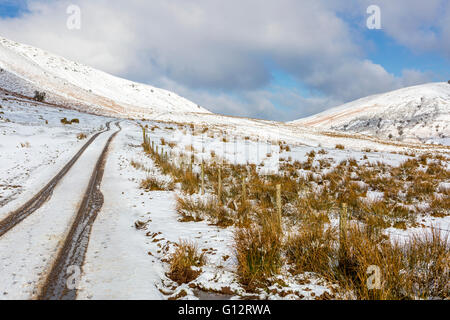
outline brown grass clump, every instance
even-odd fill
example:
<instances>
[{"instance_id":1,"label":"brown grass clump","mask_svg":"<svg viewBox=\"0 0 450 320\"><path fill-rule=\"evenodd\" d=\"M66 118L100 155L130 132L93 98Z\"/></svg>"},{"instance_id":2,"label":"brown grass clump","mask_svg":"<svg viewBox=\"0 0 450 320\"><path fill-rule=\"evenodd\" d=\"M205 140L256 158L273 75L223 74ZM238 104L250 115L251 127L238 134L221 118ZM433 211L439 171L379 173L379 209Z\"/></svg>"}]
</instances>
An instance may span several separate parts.
<instances>
[{"instance_id":1,"label":"brown grass clump","mask_svg":"<svg viewBox=\"0 0 450 320\"><path fill-rule=\"evenodd\" d=\"M345 244L340 251L339 266L336 271L335 276L342 286L350 289L357 295L358 299L411 299L448 298L450 277L449 262L449 246L446 238L435 230L428 234L414 237L403 246L398 244L393 244L373 235L365 228L353 226L347 231ZM379 289L370 289L367 284L370 276L368 270L370 266L378 266L380 271L381 281Z\"/></svg>"},{"instance_id":2,"label":"brown grass clump","mask_svg":"<svg viewBox=\"0 0 450 320\"><path fill-rule=\"evenodd\" d=\"M430 204L430 214L434 217L442 217L440 218L450 215L450 198L447 191L447 193L446 194L441 196L441 197L432 196L432 200Z\"/></svg>"},{"instance_id":3,"label":"brown grass clump","mask_svg":"<svg viewBox=\"0 0 450 320\"><path fill-rule=\"evenodd\" d=\"M235 233L235 247L238 264L237 272L241 283L247 287L249 291L253 290L259 285L263 284L267 278L279 272L282 264L281 255L281 243L278 235L269 232L258 226L253 226L250 228L239 228Z\"/></svg>"},{"instance_id":4,"label":"brown grass clump","mask_svg":"<svg viewBox=\"0 0 450 320\"><path fill-rule=\"evenodd\" d=\"M418 235L413 236L411 240L405 247L405 260L407 275L407 282L410 293L419 298L437 298L448 299L450 296L450 248L448 244L448 234L444 236L439 229L431 229L433 230L420 236Z\"/></svg>"},{"instance_id":5,"label":"brown grass clump","mask_svg":"<svg viewBox=\"0 0 450 320\"><path fill-rule=\"evenodd\" d=\"M145 179L141 181L140 187L145 190L148 191L169 191L173 190L174 187L172 183L168 183L163 181L161 181L155 177L150 176Z\"/></svg>"},{"instance_id":6,"label":"brown grass clump","mask_svg":"<svg viewBox=\"0 0 450 320\"><path fill-rule=\"evenodd\" d=\"M74 123L78 124L80 123L79 119L75 118L76 119L68 120L66 117L62 119L61 118L60 122L65 125L69 125Z\"/></svg>"},{"instance_id":7,"label":"brown grass clump","mask_svg":"<svg viewBox=\"0 0 450 320\"><path fill-rule=\"evenodd\" d=\"M180 285L184 283L188 283L196 279L201 272L202 271L197 270L193 270L192 267L200 267L204 265L206 261L204 253L199 254L198 250L195 244L184 241L180 241L177 245L175 252L171 256L169 262L170 266L170 270L167 276L171 279L176 282Z\"/></svg>"},{"instance_id":8,"label":"brown grass clump","mask_svg":"<svg viewBox=\"0 0 450 320\"><path fill-rule=\"evenodd\" d=\"M341 144L337 144L335 147L336 149L343 150L345 149L345 146Z\"/></svg>"},{"instance_id":9,"label":"brown grass clump","mask_svg":"<svg viewBox=\"0 0 450 320\"><path fill-rule=\"evenodd\" d=\"M168 146L172 149L177 145L175 142L168 142Z\"/></svg>"},{"instance_id":10,"label":"brown grass clump","mask_svg":"<svg viewBox=\"0 0 450 320\"><path fill-rule=\"evenodd\" d=\"M210 203L201 201L200 199L195 200L189 197L177 197L176 202L177 203L176 208L177 212L183 217L182 222L197 221L203 221L203 216L210 208Z\"/></svg>"},{"instance_id":11,"label":"brown grass clump","mask_svg":"<svg viewBox=\"0 0 450 320\"><path fill-rule=\"evenodd\" d=\"M131 166L137 170L140 170L147 171L147 169L144 164L140 162L135 160L131 160L130 165L131 163Z\"/></svg>"},{"instance_id":12,"label":"brown grass clump","mask_svg":"<svg viewBox=\"0 0 450 320\"><path fill-rule=\"evenodd\" d=\"M183 173L182 173L177 177L181 183L181 185L182 191L186 193L191 195L198 192L199 184L200 186L200 181L197 175L192 172L188 170Z\"/></svg>"},{"instance_id":13,"label":"brown grass clump","mask_svg":"<svg viewBox=\"0 0 450 320\"><path fill-rule=\"evenodd\" d=\"M176 209L179 214L184 218L180 221L185 222L195 221L196 222L201 221L207 218L215 225L221 227L227 227L233 225L234 222L228 210L222 206L218 204L216 198L211 198L204 200L199 198L191 197L177 197L177 204Z\"/></svg>"},{"instance_id":14,"label":"brown grass clump","mask_svg":"<svg viewBox=\"0 0 450 320\"><path fill-rule=\"evenodd\" d=\"M313 150L311 150L308 154L307 152L307 157L310 158L314 159L316 155L316 152Z\"/></svg>"},{"instance_id":15,"label":"brown grass clump","mask_svg":"<svg viewBox=\"0 0 450 320\"><path fill-rule=\"evenodd\" d=\"M296 275L304 272L315 272L324 275L331 276L333 269L333 259L336 255L336 244L335 242L337 238L336 230L333 228L325 228L323 224L309 224L308 226L304 225L301 226L296 234L291 236L288 240L285 247L288 262L294 265L294 271Z\"/></svg>"},{"instance_id":16,"label":"brown grass clump","mask_svg":"<svg viewBox=\"0 0 450 320\"><path fill-rule=\"evenodd\" d=\"M82 140L87 138L87 135L83 133L79 133L77 136L77 137L78 140Z\"/></svg>"},{"instance_id":17,"label":"brown grass clump","mask_svg":"<svg viewBox=\"0 0 450 320\"><path fill-rule=\"evenodd\" d=\"M267 210L258 211L258 223L246 228L240 228L236 230L234 235L236 256L238 263L237 273L242 284L246 286L249 291L254 290L257 286L266 284L268 278L278 273L282 265L282 228L280 220L276 213Z\"/></svg>"}]
</instances>

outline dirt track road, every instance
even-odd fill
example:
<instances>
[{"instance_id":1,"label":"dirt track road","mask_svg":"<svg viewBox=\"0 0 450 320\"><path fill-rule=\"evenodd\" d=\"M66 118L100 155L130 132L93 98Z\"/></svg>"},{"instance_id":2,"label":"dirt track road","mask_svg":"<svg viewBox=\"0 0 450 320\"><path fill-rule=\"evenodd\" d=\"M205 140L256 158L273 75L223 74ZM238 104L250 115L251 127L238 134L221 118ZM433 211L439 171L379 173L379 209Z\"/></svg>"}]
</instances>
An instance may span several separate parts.
<instances>
[{"instance_id":1,"label":"dirt track road","mask_svg":"<svg viewBox=\"0 0 450 320\"><path fill-rule=\"evenodd\" d=\"M30 200L0 223L0 299L75 299L77 290L69 290L66 285L68 275L66 275L68 266L81 268L89 239L91 226L103 204L103 197L99 188L101 183L110 143L121 129L120 124L116 123L117 129L112 131L108 123L108 129L94 135L50 182Z\"/></svg>"},{"instance_id":2,"label":"dirt track road","mask_svg":"<svg viewBox=\"0 0 450 320\"><path fill-rule=\"evenodd\" d=\"M4 219L0 223L0 237L2 236L30 215L43 205L49 198L58 182L62 179L84 152L100 134L104 132L104 130L93 135L82 147L77 153L49 183L41 190L21 207L13 212L12 212ZM110 122L108 122L106 131L110 131Z\"/></svg>"},{"instance_id":3,"label":"dirt track road","mask_svg":"<svg viewBox=\"0 0 450 320\"><path fill-rule=\"evenodd\" d=\"M83 201L78 212L69 234L66 239L63 247L55 262L40 294L38 299L51 300L74 300L76 297L76 289L72 289L67 286L71 274L66 271L77 267L80 271L84 261L85 254L88 244L91 228L94 221L103 204L103 196L100 190L100 186L103 176L108 150L111 142L121 129L119 124L116 123L119 129L108 140L101 155L98 160L90 179L88 188L84 196Z\"/></svg>"}]
</instances>

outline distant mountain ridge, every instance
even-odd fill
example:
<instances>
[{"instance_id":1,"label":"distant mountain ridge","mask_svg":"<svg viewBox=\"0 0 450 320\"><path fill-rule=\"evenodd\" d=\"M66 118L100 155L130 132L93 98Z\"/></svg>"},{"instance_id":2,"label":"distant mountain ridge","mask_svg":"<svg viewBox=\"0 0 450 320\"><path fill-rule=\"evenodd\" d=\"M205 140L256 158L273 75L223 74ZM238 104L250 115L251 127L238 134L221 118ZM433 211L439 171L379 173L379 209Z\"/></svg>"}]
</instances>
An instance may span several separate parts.
<instances>
[{"instance_id":1,"label":"distant mountain ridge","mask_svg":"<svg viewBox=\"0 0 450 320\"><path fill-rule=\"evenodd\" d=\"M119 78L98 70L47 52L31 46L22 44L0 37L0 88L19 94L27 96L33 96L35 91L46 92L46 101L63 105L82 111L111 116L139 118L168 113L210 113L209 111L186 99L172 92L165 90Z\"/></svg>"},{"instance_id":2,"label":"distant mountain ridge","mask_svg":"<svg viewBox=\"0 0 450 320\"><path fill-rule=\"evenodd\" d=\"M326 130L332 130L365 134L386 139L392 139L404 141L417 141L449 145L450 139L450 84L444 82L440 83L432 83L404 88L390 92L367 97L330 109L318 114L291 122L290 124L311 127Z\"/></svg>"}]
</instances>

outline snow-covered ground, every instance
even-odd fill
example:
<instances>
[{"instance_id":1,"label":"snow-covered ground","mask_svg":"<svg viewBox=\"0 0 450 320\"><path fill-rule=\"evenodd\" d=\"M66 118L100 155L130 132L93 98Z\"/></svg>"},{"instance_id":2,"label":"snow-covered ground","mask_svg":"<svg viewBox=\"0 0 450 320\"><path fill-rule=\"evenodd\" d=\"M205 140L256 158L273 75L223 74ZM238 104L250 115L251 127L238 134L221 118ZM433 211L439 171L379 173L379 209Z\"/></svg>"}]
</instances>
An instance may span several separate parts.
<instances>
[{"instance_id":1,"label":"snow-covered ground","mask_svg":"<svg viewBox=\"0 0 450 320\"><path fill-rule=\"evenodd\" d=\"M140 181L150 175L163 178L151 159L142 152L142 129L133 123L122 123L123 130L118 135L111 150L112 155L108 161L101 190L105 197L105 203L93 227L78 293L78 299L167 299L177 297L185 299L211 299L218 298L237 299L248 295L238 282L235 271L236 267L233 244L233 236L234 228L220 228L205 221L199 222L181 222L175 202L178 191L164 191L144 192L139 187ZM195 244L200 251L205 253L206 262L199 277L188 285L179 286L166 276L168 269L167 259L181 239ZM270 288L279 292L290 291L294 292L283 296L287 299L295 299L301 295L305 299L313 299L331 291L324 280L310 276L307 281L297 281L286 275L279 277L288 284L285 288ZM281 299L279 294L260 292L259 299ZM148 170L140 170L133 167L131 161L142 163ZM145 222L146 226L141 230L136 230L135 221ZM170 130L158 130L153 137L166 132L165 138ZM191 140L186 137L186 142Z\"/></svg>"},{"instance_id":2,"label":"snow-covered ground","mask_svg":"<svg viewBox=\"0 0 450 320\"><path fill-rule=\"evenodd\" d=\"M234 227L220 228L207 222L181 222L176 209L176 197L181 194L181 190L144 192L139 183L149 175L167 180L142 149L142 130L138 123L148 126L147 132L162 152L167 152L176 164L180 163L179 155L194 151L197 165L202 159L207 162L224 160L229 163L258 165L262 168L281 163L305 162L315 152L312 166L317 166L322 161L329 161L331 165L325 173L344 160L354 159L359 166L380 163L396 167L412 156L395 153L399 149L392 145L356 137L332 137L304 129L289 130L269 122L235 118L226 124L226 117L204 116L216 121L205 130L205 126L197 124L193 129L187 124L150 121L121 121L122 130L111 143L100 191L104 194L104 203L92 228L81 279L77 299L212 299L216 298L313 299L333 292L331 284L314 274L291 275L285 267L277 277L283 287L272 285L268 290L250 294L241 286L237 278L234 245ZM9 204L2 206L0 213L6 214L12 208L22 203L59 170L86 140L78 141L76 134L83 132L90 136L112 119L93 116L51 107L37 107L29 104L5 101L2 108L4 120L0 124L0 129L8 139L0 139L3 159L10 159L9 169L1 172L4 181L21 181L22 189ZM2 299L29 298L35 296L72 223L80 200L86 188L90 173L86 168L92 168L111 131L99 136L56 188L48 202L0 239L0 261L3 271L0 279ZM191 241L206 255L206 263L197 279L188 284L178 285L168 278L168 258L180 240ZM433 225L445 230L450 229L449 217L440 218L423 216L418 220L421 225L403 230L391 228L384 230L394 240L402 241L413 233L422 232ZM17 155L24 151L11 141L28 141L30 145L24 149L37 148L27 161ZM368 190L367 201L383 200L383 193ZM59 120L64 117L68 119L79 118L81 124L63 125ZM21 179L14 176L24 168L30 172ZM399 150L421 153L410 145ZM138 230L135 225L138 220L146 224L144 228ZM144 168L133 167L132 161L143 164ZM298 170L299 176L309 174L308 170ZM345 145L344 149L335 148L337 143ZM448 181L440 183L442 188L448 187ZM15 155L22 161L14 164ZM330 222L337 226L337 219ZM355 183L363 183L355 177ZM38 152L48 145L43 153ZM194 171L198 171L198 166L194 165Z\"/></svg>"},{"instance_id":3,"label":"snow-covered ground","mask_svg":"<svg viewBox=\"0 0 450 320\"><path fill-rule=\"evenodd\" d=\"M90 145L64 178L56 187L50 199L43 206L0 238L0 263L1 267L0 280L1 287L0 299L26 299L35 298L58 253L61 248L75 218L78 208L86 190L92 173L98 158L112 131L102 134Z\"/></svg>"},{"instance_id":4,"label":"snow-covered ground","mask_svg":"<svg viewBox=\"0 0 450 320\"><path fill-rule=\"evenodd\" d=\"M14 101L10 96L1 96L0 104L0 213L0 220L6 214L12 211L29 199L49 181L78 151L94 133L106 128L106 124L110 119L58 108L38 106L32 103ZM65 125L60 122L62 118L73 119L79 119L79 123ZM79 139L78 134L85 134L87 138Z\"/></svg>"}]
</instances>

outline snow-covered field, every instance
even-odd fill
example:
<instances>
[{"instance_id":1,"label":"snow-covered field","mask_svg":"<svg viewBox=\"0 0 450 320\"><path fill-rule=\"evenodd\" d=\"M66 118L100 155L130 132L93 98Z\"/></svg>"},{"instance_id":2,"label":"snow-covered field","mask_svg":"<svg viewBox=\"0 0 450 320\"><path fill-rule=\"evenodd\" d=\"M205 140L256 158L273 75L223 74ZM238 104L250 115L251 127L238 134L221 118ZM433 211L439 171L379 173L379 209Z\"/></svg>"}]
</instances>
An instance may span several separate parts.
<instances>
[{"instance_id":1,"label":"snow-covered field","mask_svg":"<svg viewBox=\"0 0 450 320\"><path fill-rule=\"evenodd\" d=\"M233 228L222 228L211 225L207 222L181 222L180 217L176 210L176 197L179 191L163 191L145 192L139 188L140 181L150 175L164 179L152 160L142 152L140 144L142 137L141 128L135 124L127 123L115 141L102 186L102 191L105 195L105 203L103 209L93 227L78 295L78 299L167 299L177 297L188 299L214 299L218 298L237 299L248 295L239 283L235 273L236 263L233 246ZM167 277L168 258L180 240L195 243L200 251L205 252L206 262L199 277L193 282L179 286ZM301 294L307 299L322 295L325 291L329 292L326 282L311 275L309 284L300 285L287 274L279 277L290 284L282 290L295 292L284 297L294 299ZM258 297L262 299L281 299L280 295L261 292ZM131 160L144 164L149 171L138 170L131 165ZM146 222L145 228L136 231L135 221ZM169 131L155 131L155 137L166 136ZM191 140L189 136L185 136L186 142Z\"/></svg>"},{"instance_id":2,"label":"snow-covered field","mask_svg":"<svg viewBox=\"0 0 450 320\"><path fill-rule=\"evenodd\" d=\"M169 122L121 120L122 130L111 143L101 187L104 203L92 228L77 293L77 299L243 299L312 299L328 297L343 298L336 285L317 274L309 272L292 275L290 265L284 265L268 287L249 292L240 282L237 272L238 262L236 258L235 237L237 226L219 227L208 220L184 222L177 210L177 197L184 197L179 184L175 184L174 189L165 191L147 191L141 188L141 181L149 177L168 182L174 178L161 174L161 169L142 148L143 137L140 125L147 126L147 134L174 166L187 165L189 157L194 154L193 172L200 173L200 162L241 165L255 164L261 175L280 172L297 163L296 176L300 179L311 179L311 186L319 194L324 185L320 180L344 162L355 161L355 167L363 168L387 166L384 176L389 176L388 171L431 150L435 157L441 156L443 165L449 170L448 150L438 146L397 145L359 136L331 136L312 130L263 121L207 115L181 118ZM6 99L2 103L1 138L2 182L0 214L4 216L22 204L43 186L81 147L88 139L78 140L77 135L84 132L87 138L105 127L111 119L53 107L47 107ZM93 167L107 139L112 131L100 135L86 151L56 188L49 201L0 239L1 291L3 299L35 298L67 234L87 185ZM169 278L170 258L181 240L194 244L204 255L206 261L193 281L180 285ZM423 209L418 215L417 224L401 228L388 227L382 231L394 242L404 242L413 234L423 233L433 226L445 233L450 227L448 209L444 216L427 215L427 204L412 202L410 206ZM385 193L367 186L356 170L351 176L352 183L368 189L361 194L368 203L386 199ZM443 176L435 193L438 198L448 196L449 179ZM79 119L79 124L63 125L61 118ZM338 220L333 213L330 217L330 227L338 227ZM209 191L206 197L215 196Z\"/></svg>"},{"instance_id":3,"label":"snow-covered field","mask_svg":"<svg viewBox=\"0 0 450 320\"><path fill-rule=\"evenodd\" d=\"M149 176L166 181L171 179L162 174L151 158L145 155L140 144L142 140L142 129L135 123L127 122L113 144L112 154L107 165L102 191L105 195L105 204L93 228L78 296L79 299L167 299L171 298L194 299L212 299L217 298L236 299L248 297L264 299L313 299L332 292L331 284L314 274L307 273L296 276L291 276L285 267L277 277L284 286L271 285L266 292L248 293L239 282L236 273L237 264L233 242L235 227L222 228L211 224L207 220L198 222L183 222L176 210L176 197L182 193L177 187L172 191L145 191L140 188L140 182ZM258 143L241 136L224 141L222 136L193 134L189 126L181 127L174 124L146 122L151 140L158 143L158 152L169 154L174 164L178 165L187 159L179 156L194 151L197 163L192 170L199 172L199 159L208 162L224 160L230 163L242 164L253 163L260 164L267 160L266 152L276 150L276 146L270 146L266 141ZM205 252L206 264L200 268L201 272L198 278L188 284L178 285L168 278L168 259L181 239L195 244L200 251ZM384 163L390 166L398 166L411 156L378 152L357 152L346 150L320 148L326 152L315 157L316 164L323 160L339 163L347 159L355 159L360 167L370 163ZM450 217L437 218L424 215L420 221L422 226L400 230L396 228L389 228L384 231L395 242L404 242L408 237L425 232L432 226L446 230L450 229ZM288 151L281 151L280 158L291 158L290 162L307 160L310 152L319 148L308 146L297 146ZM367 199L372 202L385 195L368 191ZM145 224L138 230L134 224L139 221ZM133 167L132 162L142 164L142 168ZM333 219L332 225L337 226L339 220ZM169 148L170 141L176 143ZM159 143L163 138L166 144ZM216 154L212 158L211 150Z\"/></svg>"}]
</instances>

